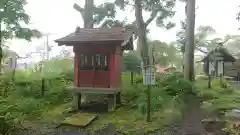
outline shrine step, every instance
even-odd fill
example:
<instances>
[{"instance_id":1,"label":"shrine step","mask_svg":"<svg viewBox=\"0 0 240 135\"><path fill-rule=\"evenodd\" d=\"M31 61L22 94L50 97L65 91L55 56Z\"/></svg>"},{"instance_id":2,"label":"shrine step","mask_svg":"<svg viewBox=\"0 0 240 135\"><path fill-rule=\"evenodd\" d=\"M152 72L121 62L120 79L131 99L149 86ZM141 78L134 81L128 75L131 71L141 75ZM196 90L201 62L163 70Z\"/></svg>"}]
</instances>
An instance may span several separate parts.
<instances>
[{"instance_id":1,"label":"shrine step","mask_svg":"<svg viewBox=\"0 0 240 135\"><path fill-rule=\"evenodd\" d=\"M98 115L97 114L87 113L77 113L73 115L68 117L64 120L61 122L59 126L71 126L83 128L88 126L90 124L96 119Z\"/></svg>"}]
</instances>

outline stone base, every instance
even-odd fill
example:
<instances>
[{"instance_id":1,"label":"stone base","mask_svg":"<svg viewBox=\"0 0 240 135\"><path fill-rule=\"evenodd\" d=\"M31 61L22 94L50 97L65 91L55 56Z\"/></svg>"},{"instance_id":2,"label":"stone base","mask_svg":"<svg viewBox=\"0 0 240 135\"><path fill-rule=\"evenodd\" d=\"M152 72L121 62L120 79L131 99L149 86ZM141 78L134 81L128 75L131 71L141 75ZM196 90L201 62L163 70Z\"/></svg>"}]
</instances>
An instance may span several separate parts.
<instances>
[{"instance_id":1,"label":"stone base","mask_svg":"<svg viewBox=\"0 0 240 135\"><path fill-rule=\"evenodd\" d=\"M114 111L116 108L116 106L120 106L121 104L121 94L119 89L107 88L90 88L76 87L67 88L73 92L73 105L74 109L79 110L80 110L81 106L81 100L82 94L104 94L108 95L108 111Z\"/></svg>"}]
</instances>

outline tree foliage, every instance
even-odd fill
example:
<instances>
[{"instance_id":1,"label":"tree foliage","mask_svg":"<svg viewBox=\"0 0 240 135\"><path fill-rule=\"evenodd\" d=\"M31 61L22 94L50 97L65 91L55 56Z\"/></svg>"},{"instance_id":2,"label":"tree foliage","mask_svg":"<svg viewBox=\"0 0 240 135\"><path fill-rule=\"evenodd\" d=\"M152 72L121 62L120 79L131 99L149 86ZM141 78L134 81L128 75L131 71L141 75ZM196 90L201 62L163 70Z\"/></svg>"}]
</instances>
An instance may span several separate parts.
<instances>
[{"instance_id":1,"label":"tree foliage","mask_svg":"<svg viewBox=\"0 0 240 135\"><path fill-rule=\"evenodd\" d=\"M175 12L174 10L173 12L173 8L175 5L176 0L157 0L151 1L153 0L141 0L141 4L143 8L143 11L150 13L150 17L145 21L145 26L147 27L155 18L156 20L156 24L161 27L170 28L171 28L174 26L176 26L171 22L167 20L167 19L174 16ZM129 6L134 8L134 1L132 0L116 0L115 3L118 6L122 9L124 9Z\"/></svg>"},{"instance_id":2,"label":"tree foliage","mask_svg":"<svg viewBox=\"0 0 240 135\"><path fill-rule=\"evenodd\" d=\"M31 37L41 37L41 33L37 30L36 29L32 29L25 27L22 24L28 25L30 22L30 17L29 15L25 13L24 6L25 5L27 4L26 0L1 0L0 3L0 25L3 27L0 27L0 37L1 41L13 38L20 38L25 39L29 41L31 41ZM0 45L0 63L1 63L3 55L2 51L2 47Z\"/></svg>"},{"instance_id":3,"label":"tree foliage","mask_svg":"<svg viewBox=\"0 0 240 135\"><path fill-rule=\"evenodd\" d=\"M240 11L239 11L236 16L236 18L239 22L240 20ZM240 9L240 6L239 7Z\"/></svg>"},{"instance_id":4,"label":"tree foliage","mask_svg":"<svg viewBox=\"0 0 240 135\"><path fill-rule=\"evenodd\" d=\"M179 50L177 50L177 49L174 45L165 43L157 40L153 40L155 41L150 41L149 43L149 47L151 50L154 46L154 50L153 55L155 59L155 63L160 65L163 66L175 66L179 67L180 65L181 59L182 59L180 55Z\"/></svg>"},{"instance_id":5,"label":"tree foliage","mask_svg":"<svg viewBox=\"0 0 240 135\"><path fill-rule=\"evenodd\" d=\"M116 27L124 27L128 30L133 31L131 32L136 32L136 24L134 22L130 23L127 23L126 20L117 20L115 19L116 15L116 7L115 3L110 2L106 2L97 6L93 4L93 25L98 25L100 27L105 27L109 28ZM75 9L82 14L82 18L84 19L84 18L83 14L85 9L76 4L73 5L74 9Z\"/></svg>"},{"instance_id":6,"label":"tree foliage","mask_svg":"<svg viewBox=\"0 0 240 135\"><path fill-rule=\"evenodd\" d=\"M123 54L124 66L124 70L129 72L129 71L137 73L140 73L141 68L140 67L140 59L138 57L136 52L127 52L129 53L125 53Z\"/></svg>"},{"instance_id":7,"label":"tree foliage","mask_svg":"<svg viewBox=\"0 0 240 135\"><path fill-rule=\"evenodd\" d=\"M1 30L3 38L6 39L13 38L13 37L26 39L26 40L30 41L32 36L40 37L41 35L41 34L38 30L34 29L33 30L29 28L23 26L22 23L26 24L27 26L30 22L30 17L29 15L25 13L24 6L25 5L27 4L26 0L1 0L0 3L0 18L3 24L3 30Z\"/></svg>"},{"instance_id":8,"label":"tree foliage","mask_svg":"<svg viewBox=\"0 0 240 135\"><path fill-rule=\"evenodd\" d=\"M175 0L169 0L171 1L163 0L164 1L157 0L151 1L145 0L132 1L134 0L116 0L115 3L124 10L129 4L132 8L133 5L135 12L135 19L137 27L136 35L138 36L138 46L137 48L140 53L141 58L144 65L152 63L152 59L151 61L149 58L148 50L149 51L147 44L147 27L155 18L156 20L156 24L161 27L167 28L167 29L171 28L175 25L167 20L167 18L172 17L174 14L173 8L175 5ZM143 15L143 11L150 13L150 17L146 20L144 20Z\"/></svg>"},{"instance_id":9,"label":"tree foliage","mask_svg":"<svg viewBox=\"0 0 240 135\"><path fill-rule=\"evenodd\" d=\"M224 40L226 41L224 45L228 50L231 54L239 58L240 58L240 45L239 47L240 41L240 36L238 35L226 35L223 40Z\"/></svg>"},{"instance_id":10,"label":"tree foliage","mask_svg":"<svg viewBox=\"0 0 240 135\"><path fill-rule=\"evenodd\" d=\"M198 51L202 53L207 53L213 49L217 46L221 39L217 38L211 39L210 37L214 34L216 33L215 29L214 29L210 26L199 26L196 31L195 36L195 43L196 51ZM186 42L185 34L186 30L186 21L181 21L182 30L177 33L177 44L176 44L178 49L183 53L186 50L184 50Z\"/></svg>"},{"instance_id":11,"label":"tree foliage","mask_svg":"<svg viewBox=\"0 0 240 135\"><path fill-rule=\"evenodd\" d=\"M186 20L184 21L179 22L181 23L181 29L183 29L176 34L177 40L176 44L177 43L178 50L179 49L183 54L185 50L186 37L185 39L186 35L185 37L186 33L185 35L186 31Z\"/></svg>"},{"instance_id":12,"label":"tree foliage","mask_svg":"<svg viewBox=\"0 0 240 135\"><path fill-rule=\"evenodd\" d=\"M50 72L52 72L61 73L61 72L73 70L73 59L67 58L54 58L50 60L45 60L40 62L43 66L43 72L47 74L46 75Z\"/></svg>"}]
</instances>

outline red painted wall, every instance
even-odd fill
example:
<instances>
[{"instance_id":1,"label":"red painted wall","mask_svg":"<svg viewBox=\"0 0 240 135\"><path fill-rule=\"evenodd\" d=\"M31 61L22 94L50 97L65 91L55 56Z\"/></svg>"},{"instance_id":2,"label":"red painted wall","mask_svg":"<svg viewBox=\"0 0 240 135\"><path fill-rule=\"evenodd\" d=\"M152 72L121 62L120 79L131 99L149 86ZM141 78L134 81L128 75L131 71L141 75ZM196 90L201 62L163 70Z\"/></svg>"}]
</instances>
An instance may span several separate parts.
<instances>
[{"instance_id":1,"label":"red painted wall","mask_svg":"<svg viewBox=\"0 0 240 135\"><path fill-rule=\"evenodd\" d=\"M109 63L110 68L109 66L110 71L109 69L110 74L109 78L110 76L110 86L111 88L115 88L116 87L115 82L116 84L116 72L115 74L116 70L115 67L116 69L117 65L115 65L115 60L116 62L115 57L115 52L112 52L110 58L109 59L110 65Z\"/></svg>"},{"instance_id":2,"label":"red painted wall","mask_svg":"<svg viewBox=\"0 0 240 135\"><path fill-rule=\"evenodd\" d=\"M74 85L77 86L77 79L78 69L78 65L77 67L78 63L78 59L76 53L74 53Z\"/></svg>"},{"instance_id":3,"label":"red painted wall","mask_svg":"<svg viewBox=\"0 0 240 135\"><path fill-rule=\"evenodd\" d=\"M116 47L116 51L113 55L112 60L112 66L113 64L111 75L111 87L116 88L120 88L121 86L121 74L123 70L123 63L122 52L120 46L118 46Z\"/></svg>"},{"instance_id":4,"label":"red painted wall","mask_svg":"<svg viewBox=\"0 0 240 135\"><path fill-rule=\"evenodd\" d=\"M116 80L115 79L116 83L115 81L116 85L115 83L116 87L120 87L121 85L121 79L122 65L123 67L122 60L122 56L119 54L115 54L115 64L116 66L115 70L116 70L115 74Z\"/></svg>"},{"instance_id":5,"label":"red painted wall","mask_svg":"<svg viewBox=\"0 0 240 135\"><path fill-rule=\"evenodd\" d=\"M102 43L100 44L90 44L78 45L74 46L75 60L74 66L75 68L74 84L77 86L78 74L78 54L82 52L94 54L97 53L108 53L109 55L109 70L108 72L104 71L94 71L92 72L84 70L80 70L80 87L101 87L101 88L105 87L109 87L109 86L114 88L122 86L121 85L121 74L123 65L120 46L116 46L117 44L115 45L107 43Z\"/></svg>"}]
</instances>

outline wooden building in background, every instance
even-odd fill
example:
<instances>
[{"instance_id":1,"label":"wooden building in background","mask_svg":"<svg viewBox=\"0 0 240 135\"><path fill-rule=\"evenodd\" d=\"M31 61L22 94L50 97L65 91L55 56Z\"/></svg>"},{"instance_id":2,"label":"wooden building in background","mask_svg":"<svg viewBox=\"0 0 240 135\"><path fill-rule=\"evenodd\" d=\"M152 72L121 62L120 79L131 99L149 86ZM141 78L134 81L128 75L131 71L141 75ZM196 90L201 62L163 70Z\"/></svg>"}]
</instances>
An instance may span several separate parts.
<instances>
[{"instance_id":1,"label":"wooden building in background","mask_svg":"<svg viewBox=\"0 0 240 135\"><path fill-rule=\"evenodd\" d=\"M211 75L215 77L226 76L234 76L234 73L232 73L232 65L236 62L236 58L235 58L230 54L226 48L222 47L217 47L217 48L208 53L202 60L203 63L204 61L204 73L207 75Z\"/></svg>"}]
</instances>

